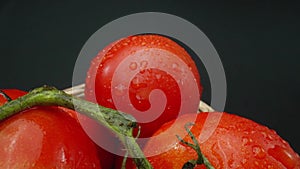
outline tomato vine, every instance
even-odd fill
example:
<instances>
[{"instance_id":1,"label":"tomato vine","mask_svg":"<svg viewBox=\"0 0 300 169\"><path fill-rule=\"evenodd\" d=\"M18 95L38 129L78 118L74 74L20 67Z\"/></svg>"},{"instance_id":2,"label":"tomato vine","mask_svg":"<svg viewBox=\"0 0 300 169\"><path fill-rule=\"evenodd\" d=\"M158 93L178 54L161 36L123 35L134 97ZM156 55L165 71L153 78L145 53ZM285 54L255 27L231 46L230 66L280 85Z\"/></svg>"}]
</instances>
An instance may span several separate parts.
<instances>
[{"instance_id":1,"label":"tomato vine","mask_svg":"<svg viewBox=\"0 0 300 169\"><path fill-rule=\"evenodd\" d=\"M75 110L88 116L96 120L106 127L116 135L125 146L129 154L133 157L140 157L138 158L134 158L136 165L141 169L150 169L153 167L151 165L145 157L142 151L132 135L132 131L136 124L135 120L132 116L109 108L103 107L94 103L89 102L70 95L53 87L45 86L33 90L27 94L15 100L12 100L0 107L0 120L3 120L23 110L36 106L62 106L71 109Z\"/></svg>"}]
</instances>

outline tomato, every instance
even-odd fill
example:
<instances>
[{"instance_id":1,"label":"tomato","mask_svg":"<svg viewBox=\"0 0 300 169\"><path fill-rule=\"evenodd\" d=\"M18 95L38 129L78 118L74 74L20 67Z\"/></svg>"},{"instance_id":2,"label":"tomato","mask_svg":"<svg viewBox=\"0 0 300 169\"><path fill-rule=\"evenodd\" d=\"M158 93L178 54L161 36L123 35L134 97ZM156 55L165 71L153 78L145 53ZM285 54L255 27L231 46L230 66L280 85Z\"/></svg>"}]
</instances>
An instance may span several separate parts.
<instances>
[{"instance_id":1,"label":"tomato","mask_svg":"<svg viewBox=\"0 0 300 169\"><path fill-rule=\"evenodd\" d=\"M101 163L101 168L108 169L112 168L114 161L115 158L113 153L109 151L106 149L110 150L114 149L115 144L113 143L111 139L114 135L103 126L98 123L97 121L79 113L76 113L72 110L62 107L59 108L63 110L63 111L67 113L72 117L77 120L77 121L81 126L85 133L87 133L89 138L95 143L96 143L97 151L99 153L97 153Z\"/></svg>"},{"instance_id":2,"label":"tomato","mask_svg":"<svg viewBox=\"0 0 300 169\"><path fill-rule=\"evenodd\" d=\"M16 89L4 89L2 90L1 90L3 93L0 92L0 106L1 106L7 102L7 97L6 99L4 95L8 96L9 98L13 100L16 99L21 96L25 95L27 92Z\"/></svg>"},{"instance_id":3,"label":"tomato","mask_svg":"<svg viewBox=\"0 0 300 169\"><path fill-rule=\"evenodd\" d=\"M83 115L79 114L77 114L77 118L79 121L84 130L97 146L98 151L98 155L100 159L101 164L101 168L106 169L108 169L112 168L114 162L115 156L113 153L114 150L116 145L115 144L114 140L111 139L114 138L116 139L113 134L107 129L96 121L95 120Z\"/></svg>"},{"instance_id":4,"label":"tomato","mask_svg":"<svg viewBox=\"0 0 300 169\"><path fill-rule=\"evenodd\" d=\"M99 103L100 105L128 113L134 116L141 127L140 137L149 137L164 123L176 118L179 114L196 112L202 91L202 87L200 83L200 77L196 66L193 60L190 56L180 45L168 38L163 36L146 34L148 35L136 35L127 37L119 40L109 45L92 60L90 68L87 74L86 82L85 95L87 100Z\"/></svg>"},{"instance_id":5,"label":"tomato","mask_svg":"<svg viewBox=\"0 0 300 169\"><path fill-rule=\"evenodd\" d=\"M35 107L21 112L5 120L0 122L0 142L1 146L0 151L0 168L64 168L74 168L78 169L93 168L101 168L100 163L101 151L87 135L82 129L76 118L75 112L71 110L59 107L52 106L44 107ZM3 90L12 100L26 93L25 92L14 90ZM6 102L4 98L1 96L1 103ZM104 164L101 164L102 166L107 162L103 160ZM111 159L105 159L109 161Z\"/></svg>"},{"instance_id":6,"label":"tomato","mask_svg":"<svg viewBox=\"0 0 300 169\"><path fill-rule=\"evenodd\" d=\"M287 142L282 139L275 131L268 128L253 121L233 114L223 113L221 118L217 127L209 139L205 141L201 141L201 135L205 135L205 131L202 131L203 125L208 116L208 113L201 113L197 115L190 114L179 117L176 122L169 122L162 126L154 135L159 137L152 137L143 150L148 159L155 169L164 168L168 168L181 169L184 163L186 163L188 160L197 159L197 155L194 150L183 143L179 142L175 134L177 134L186 141L193 143L190 137L184 129L184 125L189 122L194 122L194 126L190 127L191 131L195 136L200 144L201 150L213 166L218 169L229 168L272 168L277 169L282 168L293 169L300 168L300 157L290 146ZM218 113L211 113L211 122L217 119ZM126 168L135 168L131 160L129 160ZM197 165L196 168L206 168L202 165ZM207 123L209 127L213 127L212 123ZM120 164L120 158L118 162Z\"/></svg>"}]
</instances>

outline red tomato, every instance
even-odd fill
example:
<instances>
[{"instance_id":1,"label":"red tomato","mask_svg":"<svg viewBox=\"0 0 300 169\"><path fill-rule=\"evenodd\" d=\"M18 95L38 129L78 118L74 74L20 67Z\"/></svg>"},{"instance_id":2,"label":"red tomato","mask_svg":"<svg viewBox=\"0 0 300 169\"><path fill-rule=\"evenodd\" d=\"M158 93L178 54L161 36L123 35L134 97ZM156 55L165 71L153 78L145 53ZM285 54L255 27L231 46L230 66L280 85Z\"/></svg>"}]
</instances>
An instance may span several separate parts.
<instances>
[{"instance_id":1,"label":"red tomato","mask_svg":"<svg viewBox=\"0 0 300 169\"><path fill-rule=\"evenodd\" d=\"M115 151L115 146L114 141L110 138L114 138L114 135L107 129L95 120L83 115L77 113L77 117L80 123L84 130L88 135L97 145L98 151L98 155L100 159L101 164L101 168L106 169L108 169L112 168L114 162L115 156L113 153L114 149Z\"/></svg>"},{"instance_id":2,"label":"red tomato","mask_svg":"<svg viewBox=\"0 0 300 169\"><path fill-rule=\"evenodd\" d=\"M79 113L77 113L72 110L62 107L59 108L63 110L67 113L72 117L77 120L77 121L81 126L85 133L87 133L90 139L95 143L96 143L98 154L99 159L100 157L101 167L101 168L108 169L112 168L114 161L115 157L114 154L106 150L113 150L115 147L114 141L113 143L111 139L114 135L108 130L97 122L97 121ZM105 148L107 149L103 149L103 147Z\"/></svg>"},{"instance_id":3,"label":"red tomato","mask_svg":"<svg viewBox=\"0 0 300 169\"><path fill-rule=\"evenodd\" d=\"M0 92L0 106L1 106L7 102L7 98L4 98L6 97L2 94L8 95L6 96L10 96L8 97L13 100L18 98L18 97L22 96L26 94L26 92L20 90L14 89L3 89L1 90L3 93Z\"/></svg>"},{"instance_id":4,"label":"red tomato","mask_svg":"<svg viewBox=\"0 0 300 169\"><path fill-rule=\"evenodd\" d=\"M35 107L19 113L5 120L0 123L0 142L1 146L0 151L0 168L31 168L76 168L78 169L101 168L99 157L101 158L100 150L82 129L76 118L74 111L63 108L51 106L52 107ZM14 90L4 90L7 95L14 99L26 93L25 92ZM6 100L0 97L2 105ZM102 166L107 162L103 160L104 164ZM105 160L110 161L110 159Z\"/></svg>"},{"instance_id":5,"label":"red tomato","mask_svg":"<svg viewBox=\"0 0 300 169\"><path fill-rule=\"evenodd\" d=\"M152 137L146 145L143 151L144 151L145 155L157 154L148 158L148 159L155 169L164 168L168 168L181 169L184 163L192 159L197 159L197 153L191 148L178 141L176 134L180 135L186 141L193 143L184 128L186 123L195 121L195 125L190 128L192 132L200 143L201 150L215 168L219 169L228 168L254 168L277 169L296 169L300 168L300 156L291 148L289 144L276 134L276 132L266 127L248 119L240 117L236 115L225 113L222 116L217 128L209 139L201 143L201 135L206 132L202 130L203 125L209 113L201 113L197 115L190 114L179 117L175 123L170 122L165 124L155 133L158 137ZM126 168L135 168L131 160L129 161ZM217 113L212 113L212 123L216 116L217 118ZM205 168L202 164L195 167L198 168ZM121 159L119 159L119 165Z\"/></svg>"},{"instance_id":6,"label":"red tomato","mask_svg":"<svg viewBox=\"0 0 300 169\"><path fill-rule=\"evenodd\" d=\"M98 54L93 60L87 74L85 94L87 100L99 103L101 105L131 114L135 117L141 126L141 132L140 137L150 137L162 124L175 118L181 113L194 113L197 109L202 91L202 87L200 83L200 78L195 63L186 51L179 45L175 42L165 37L157 35L135 35L120 40L111 44Z\"/></svg>"}]
</instances>

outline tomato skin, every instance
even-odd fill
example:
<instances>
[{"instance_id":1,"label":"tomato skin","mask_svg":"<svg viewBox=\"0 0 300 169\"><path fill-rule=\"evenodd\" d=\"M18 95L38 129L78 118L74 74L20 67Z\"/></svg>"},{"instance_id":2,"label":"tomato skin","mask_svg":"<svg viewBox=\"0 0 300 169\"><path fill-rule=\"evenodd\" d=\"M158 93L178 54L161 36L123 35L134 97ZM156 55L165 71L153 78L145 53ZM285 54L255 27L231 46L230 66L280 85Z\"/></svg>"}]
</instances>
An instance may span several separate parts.
<instances>
[{"instance_id":1,"label":"tomato skin","mask_svg":"<svg viewBox=\"0 0 300 169\"><path fill-rule=\"evenodd\" d=\"M115 148L115 142L113 142L111 138L115 138L114 134L106 128L93 119L88 117L81 114L77 114L77 118L81 126L84 130L97 146L98 154L101 164L101 168L106 169L111 169L114 163L115 157L115 155L109 150L114 150Z\"/></svg>"},{"instance_id":2,"label":"tomato skin","mask_svg":"<svg viewBox=\"0 0 300 169\"><path fill-rule=\"evenodd\" d=\"M248 119L243 118L233 114L223 113L217 128L209 139L200 144L201 150L215 168L254 168L295 169L300 168L300 157L290 146L287 142L282 139L275 131ZM158 130L154 135L158 135L158 138L151 138L143 150L146 156L158 152L163 152L160 154L148 157L148 159L155 169L164 168L182 168L183 164L189 160L193 159L197 159L197 155L193 149L179 142L175 135L178 134L187 141L192 142L189 136L186 136L187 133L184 129L184 125L189 122L193 122L196 118L195 125L190 128L192 132L200 143L199 137L204 123L209 113L201 113L196 116L190 114L184 115L178 118L173 127L170 131L163 132L172 125L172 122L167 123ZM127 165L127 168L136 168L130 159ZM199 165L195 168L206 168L202 165ZM120 164L120 159L118 161Z\"/></svg>"},{"instance_id":3,"label":"tomato skin","mask_svg":"<svg viewBox=\"0 0 300 169\"><path fill-rule=\"evenodd\" d=\"M3 92L13 100L16 99L21 96L25 95L27 92L16 89L1 89L2 93ZM7 100L4 96L0 94L0 106L1 106L7 102Z\"/></svg>"},{"instance_id":4,"label":"tomato skin","mask_svg":"<svg viewBox=\"0 0 300 169\"><path fill-rule=\"evenodd\" d=\"M115 156L114 154L110 152L105 149L103 149L103 145L105 148L109 148L111 149L115 147L115 144L111 142L111 138L114 136L110 131L100 124L95 120L84 115L76 112L70 109L62 107L60 107L64 112L68 114L76 120L81 126L85 133L87 133L89 137L96 145L97 149L97 153L101 163L101 168L108 169L112 168L114 162Z\"/></svg>"},{"instance_id":5,"label":"tomato skin","mask_svg":"<svg viewBox=\"0 0 300 169\"><path fill-rule=\"evenodd\" d=\"M45 167L50 168L100 168L100 162L97 155L97 149L95 145L82 130L80 125L69 115L57 107L37 107L19 113L4 121L0 125L0 142L3 147L0 151L0 158L4 160L0 164L1 168L41 168Z\"/></svg>"},{"instance_id":6,"label":"tomato skin","mask_svg":"<svg viewBox=\"0 0 300 169\"><path fill-rule=\"evenodd\" d=\"M60 107L52 106L45 106L41 107L35 107L21 112L0 122L0 142L1 146L0 151L0 168L33 169L46 168L66 168L87 169L92 168L101 169L101 166L112 166L111 160L109 159L103 160L103 164L100 163L100 159L103 154L102 149L96 146L92 140L85 133L78 122L76 112L72 110ZM26 92L10 89L3 90L7 95L13 99L14 99L27 93ZM1 96L0 105L4 104L7 100ZM107 161L111 162L109 165Z\"/></svg>"},{"instance_id":7,"label":"tomato skin","mask_svg":"<svg viewBox=\"0 0 300 169\"><path fill-rule=\"evenodd\" d=\"M122 39L109 45L105 50L100 52L93 60L90 68L87 74L85 93L86 99L97 103L103 106L119 110L133 115L140 124L142 129L140 135L141 138L150 136L164 123L177 117L180 111L186 113L194 113L197 109L198 104L202 93L202 87L200 83L200 77L196 66L194 62L187 52L179 45L175 42L165 37L158 35L136 35L128 37ZM194 89L194 92L184 91L182 93L179 83L192 83L183 80L187 74L177 73L179 78L176 79L171 76L169 69L177 69L179 73L185 66L188 67L188 71L192 73L193 80L199 93L196 92L197 98L191 99L181 98L196 94ZM151 92L157 89L163 92L166 100L165 107L162 111L159 117L148 122L143 114L149 116L158 110L151 111L151 108L163 107L161 105L165 100L156 99L160 97L153 96L151 102ZM184 90L189 89L191 84L187 84ZM181 104L187 108L180 110ZM182 104L182 100L186 101L186 104ZM123 69L124 66L129 69ZM182 62L174 62L179 60ZM135 72L134 76L131 72ZM128 97L130 101L127 102Z\"/></svg>"}]
</instances>

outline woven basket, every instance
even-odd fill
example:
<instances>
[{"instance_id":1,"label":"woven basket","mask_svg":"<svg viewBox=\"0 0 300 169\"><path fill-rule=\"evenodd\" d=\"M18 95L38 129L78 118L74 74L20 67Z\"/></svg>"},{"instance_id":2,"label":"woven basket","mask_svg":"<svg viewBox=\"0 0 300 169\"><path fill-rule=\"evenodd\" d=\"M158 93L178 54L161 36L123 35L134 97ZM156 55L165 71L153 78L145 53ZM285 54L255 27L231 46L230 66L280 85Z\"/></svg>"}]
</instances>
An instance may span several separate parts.
<instances>
[{"instance_id":1,"label":"woven basket","mask_svg":"<svg viewBox=\"0 0 300 169\"><path fill-rule=\"evenodd\" d=\"M64 91L67 93L72 95L76 97L83 98L84 98L84 92L85 84L81 84L70 88L65 89ZM214 110L214 109L204 102L200 100L199 107L199 111L202 112L213 112Z\"/></svg>"}]
</instances>

